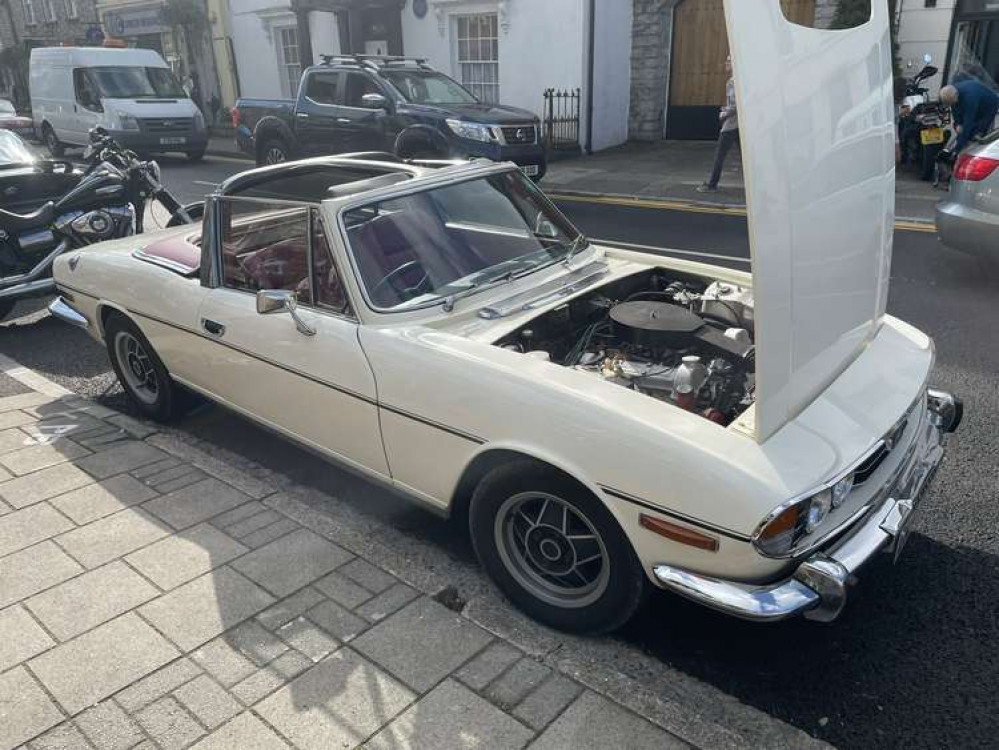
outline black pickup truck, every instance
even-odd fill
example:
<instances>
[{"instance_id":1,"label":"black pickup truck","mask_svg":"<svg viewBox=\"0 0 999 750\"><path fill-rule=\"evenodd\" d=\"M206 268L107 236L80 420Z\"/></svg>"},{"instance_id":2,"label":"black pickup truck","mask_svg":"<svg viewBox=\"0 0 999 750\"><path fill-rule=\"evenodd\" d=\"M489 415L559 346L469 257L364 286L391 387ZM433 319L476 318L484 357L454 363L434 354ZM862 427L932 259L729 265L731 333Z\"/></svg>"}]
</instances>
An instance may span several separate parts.
<instances>
[{"instance_id":1,"label":"black pickup truck","mask_svg":"<svg viewBox=\"0 0 999 750\"><path fill-rule=\"evenodd\" d=\"M459 158L484 157L497 161L511 161L521 166L527 174L538 180L547 170L539 119L530 111L482 102L454 80L430 67L420 58L357 56L324 58L324 63L304 70L296 100L238 99L232 115L239 149L254 156L259 166L301 157L363 151L389 151L403 158Z\"/></svg>"}]
</instances>

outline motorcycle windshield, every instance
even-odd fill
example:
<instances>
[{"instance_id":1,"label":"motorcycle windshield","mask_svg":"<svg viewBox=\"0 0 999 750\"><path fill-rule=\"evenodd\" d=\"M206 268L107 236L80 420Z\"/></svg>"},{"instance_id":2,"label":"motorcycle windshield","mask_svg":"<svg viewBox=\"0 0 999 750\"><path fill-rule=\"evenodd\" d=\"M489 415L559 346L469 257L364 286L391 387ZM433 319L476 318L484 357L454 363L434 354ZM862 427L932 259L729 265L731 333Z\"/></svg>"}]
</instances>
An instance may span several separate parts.
<instances>
[{"instance_id":1,"label":"motorcycle windshield","mask_svg":"<svg viewBox=\"0 0 999 750\"><path fill-rule=\"evenodd\" d=\"M887 2L872 0L872 17L863 25L847 30L822 30L795 25L784 18L779 0L724 0L734 72L745 177L754 287L757 383L755 424L758 440L763 441L807 407L851 363L878 331L886 308L894 221L894 137L891 54Z\"/></svg>"}]
</instances>

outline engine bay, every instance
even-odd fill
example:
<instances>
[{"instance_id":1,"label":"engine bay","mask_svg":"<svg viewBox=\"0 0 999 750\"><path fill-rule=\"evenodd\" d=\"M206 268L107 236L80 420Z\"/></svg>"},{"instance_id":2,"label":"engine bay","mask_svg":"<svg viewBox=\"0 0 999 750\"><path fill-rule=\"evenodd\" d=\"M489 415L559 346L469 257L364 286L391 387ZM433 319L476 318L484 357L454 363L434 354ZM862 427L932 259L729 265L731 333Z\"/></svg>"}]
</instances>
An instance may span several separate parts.
<instances>
[{"instance_id":1,"label":"engine bay","mask_svg":"<svg viewBox=\"0 0 999 750\"><path fill-rule=\"evenodd\" d=\"M725 282L707 282L700 278L657 269L614 281L538 317L494 343L498 346L579 370L703 416L721 425L728 425L754 401L755 378L752 290Z\"/></svg>"}]
</instances>

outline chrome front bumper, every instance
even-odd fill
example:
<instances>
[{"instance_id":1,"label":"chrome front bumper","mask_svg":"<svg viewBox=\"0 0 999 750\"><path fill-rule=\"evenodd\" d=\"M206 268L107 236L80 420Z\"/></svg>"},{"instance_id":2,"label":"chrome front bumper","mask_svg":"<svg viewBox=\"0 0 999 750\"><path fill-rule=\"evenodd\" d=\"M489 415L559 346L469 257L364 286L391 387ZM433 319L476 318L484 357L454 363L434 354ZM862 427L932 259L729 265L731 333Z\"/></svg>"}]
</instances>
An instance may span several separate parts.
<instances>
[{"instance_id":1,"label":"chrome front bumper","mask_svg":"<svg viewBox=\"0 0 999 750\"><path fill-rule=\"evenodd\" d=\"M71 306L59 295L48 307L50 314L59 319L70 324L85 330L89 329L90 323L88 319Z\"/></svg>"},{"instance_id":2,"label":"chrome front bumper","mask_svg":"<svg viewBox=\"0 0 999 750\"><path fill-rule=\"evenodd\" d=\"M837 617L845 605L848 586L856 581L855 573L879 551L891 552L897 559L906 540L921 496L944 455L943 443L946 433L953 432L960 423L963 411L960 400L946 392L929 390L927 417L919 426L919 432L901 463L872 504L872 510L841 540L828 549L813 554L800 564L788 579L770 585L756 586L708 577L664 564L654 566L653 574L662 587L710 607L741 618L763 622L780 620L800 614L809 619L831 621Z\"/></svg>"}]
</instances>

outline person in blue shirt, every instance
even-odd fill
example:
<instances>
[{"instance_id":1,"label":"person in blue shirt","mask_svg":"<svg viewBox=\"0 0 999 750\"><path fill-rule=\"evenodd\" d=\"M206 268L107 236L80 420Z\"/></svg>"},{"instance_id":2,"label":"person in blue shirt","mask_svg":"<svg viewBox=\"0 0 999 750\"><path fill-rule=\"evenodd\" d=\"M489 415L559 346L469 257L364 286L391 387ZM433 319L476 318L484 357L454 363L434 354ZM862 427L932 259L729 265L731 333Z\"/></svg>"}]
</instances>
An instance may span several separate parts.
<instances>
[{"instance_id":1,"label":"person in blue shirt","mask_svg":"<svg viewBox=\"0 0 999 750\"><path fill-rule=\"evenodd\" d=\"M974 136L984 135L993 129L996 115L999 110L999 95L975 79L968 79L943 87L940 91L940 102L952 108L954 115L954 119L958 126L958 137L952 152L956 156Z\"/></svg>"}]
</instances>

